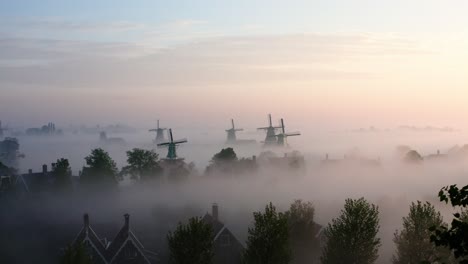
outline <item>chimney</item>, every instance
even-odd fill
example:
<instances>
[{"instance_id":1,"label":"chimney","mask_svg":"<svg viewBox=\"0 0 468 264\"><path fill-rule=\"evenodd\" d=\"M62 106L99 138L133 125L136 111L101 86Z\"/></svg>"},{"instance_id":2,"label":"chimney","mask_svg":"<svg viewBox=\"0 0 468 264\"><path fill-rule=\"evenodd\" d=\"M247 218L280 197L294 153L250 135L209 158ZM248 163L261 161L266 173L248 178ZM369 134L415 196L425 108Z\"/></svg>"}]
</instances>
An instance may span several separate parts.
<instances>
[{"instance_id":1,"label":"chimney","mask_svg":"<svg viewBox=\"0 0 468 264\"><path fill-rule=\"evenodd\" d=\"M28 172L30 174L32 174L32 169L29 169Z\"/></svg>"},{"instance_id":2,"label":"chimney","mask_svg":"<svg viewBox=\"0 0 468 264\"><path fill-rule=\"evenodd\" d=\"M127 212L124 216L125 222L125 227L128 232L129 229L129 220L130 216Z\"/></svg>"},{"instance_id":3,"label":"chimney","mask_svg":"<svg viewBox=\"0 0 468 264\"><path fill-rule=\"evenodd\" d=\"M252 159L255 163L256 161L256 156L254 155L253 154Z\"/></svg>"},{"instance_id":4,"label":"chimney","mask_svg":"<svg viewBox=\"0 0 468 264\"><path fill-rule=\"evenodd\" d=\"M44 174L47 173L48 169L47 170L47 166L45 163L42 167L42 171Z\"/></svg>"},{"instance_id":5,"label":"chimney","mask_svg":"<svg viewBox=\"0 0 468 264\"><path fill-rule=\"evenodd\" d=\"M87 228L89 227L89 217L87 213L85 213L83 217L84 223L84 227Z\"/></svg>"},{"instance_id":6,"label":"chimney","mask_svg":"<svg viewBox=\"0 0 468 264\"><path fill-rule=\"evenodd\" d=\"M440 155L440 150L437 150L437 155Z\"/></svg>"},{"instance_id":7,"label":"chimney","mask_svg":"<svg viewBox=\"0 0 468 264\"><path fill-rule=\"evenodd\" d=\"M328 160L329 158L329 154L327 152L326 155L325 159Z\"/></svg>"},{"instance_id":8,"label":"chimney","mask_svg":"<svg viewBox=\"0 0 468 264\"><path fill-rule=\"evenodd\" d=\"M212 216L214 220L218 220L219 216L218 210L218 206L217 203L213 203L212 208Z\"/></svg>"}]
</instances>

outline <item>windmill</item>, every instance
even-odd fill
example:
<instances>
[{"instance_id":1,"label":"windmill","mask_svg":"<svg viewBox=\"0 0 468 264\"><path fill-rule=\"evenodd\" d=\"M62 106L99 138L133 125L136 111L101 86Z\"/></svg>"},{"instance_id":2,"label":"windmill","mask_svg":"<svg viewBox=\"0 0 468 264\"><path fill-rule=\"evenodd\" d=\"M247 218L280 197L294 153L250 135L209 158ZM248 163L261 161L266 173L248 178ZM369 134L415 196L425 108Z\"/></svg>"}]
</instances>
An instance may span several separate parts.
<instances>
[{"instance_id":1,"label":"windmill","mask_svg":"<svg viewBox=\"0 0 468 264\"><path fill-rule=\"evenodd\" d=\"M0 138L3 138L4 134L4 131L8 130L8 128L4 128L2 125L2 123L0 120Z\"/></svg>"},{"instance_id":2,"label":"windmill","mask_svg":"<svg viewBox=\"0 0 468 264\"><path fill-rule=\"evenodd\" d=\"M157 121L157 128L148 130L151 132L156 132L156 136L154 140L155 143L158 144L163 142L166 141L163 133L166 128L160 128L159 121L158 119Z\"/></svg>"},{"instance_id":3,"label":"windmill","mask_svg":"<svg viewBox=\"0 0 468 264\"><path fill-rule=\"evenodd\" d=\"M167 142L157 144L157 146L168 146L168 153L166 157L166 159L171 160L178 160L176 152L176 148L179 144L188 142L187 141L187 139L182 139L174 141L172 131L172 129L169 129L169 141Z\"/></svg>"},{"instance_id":4,"label":"windmill","mask_svg":"<svg viewBox=\"0 0 468 264\"><path fill-rule=\"evenodd\" d=\"M237 139L236 134L237 131L243 131L243 129L236 129L234 124L234 120L232 119L231 118L232 128L226 130L227 134L227 143L236 143Z\"/></svg>"},{"instance_id":5,"label":"windmill","mask_svg":"<svg viewBox=\"0 0 468 264\"><path fill-rule=\"evenodd\" d=\"M271 114L268 115L269 121L269 126L267 127L262 127L257 129L260 130L266 130L265 146L266 145L271 145L276 144L277 141L275 137L276 137L276 129L282 128L280 127L273 127L272 123L272 119Z\"/></svg>"},{"instance_id":6,"label":"windmill","mask_svg":"<svg viewBox=\"0 0 468 264\"><path fill-rule=\"evenodd\" d=\"M277 138L277 144L280 146L285 146L286 142L286 138L290 136L297 136L301 135L300 132L294 132L286 133L285 130L284 120L282 118L281 121L281 133L274 136Z\"/></svg>"}]
</instances>

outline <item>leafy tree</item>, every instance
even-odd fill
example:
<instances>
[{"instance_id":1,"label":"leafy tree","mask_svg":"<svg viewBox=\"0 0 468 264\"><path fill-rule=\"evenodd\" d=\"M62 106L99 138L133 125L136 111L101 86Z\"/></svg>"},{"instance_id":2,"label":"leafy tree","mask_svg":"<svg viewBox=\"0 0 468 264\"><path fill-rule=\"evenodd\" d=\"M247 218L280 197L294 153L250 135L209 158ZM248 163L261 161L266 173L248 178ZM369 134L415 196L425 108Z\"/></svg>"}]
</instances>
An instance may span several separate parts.
<instances>
[{"instance_id":1,"label":"leafy tree","mask_svg":"<svg viewBox=\"0 0 468 264\"><path fill-rule=\"evenodd\" d=\"M322 261L323 264L368 264L375 263L378 257L378 250L381 245L380 239L376 237L379 230L379 214L378 207L373 204L368 203L364 198L356 199L347 199L340 216L329 223L324 233L327 240L327 243L323 250Z\"/></svg>"},{"instance_id":2,"label":"leafy tree","mask_svg":"<svg viewBox=\"0 0 468 264\"><path fill-rule=\"evenodd\" d=\"M466 220L466 212L455 213L450 227L442 226L441 227L433 226L430 230L432 231L431 240L436 246L440 246L447 247L453 251L455 257L459 263L468 264L468 223ZM442 188L439 193L440 202L441 201L448 203L449 202L455 207L460 207L466 208L468 204L468 185L461 188L461 189L454 185L453 185Z\"/></svg>"},{"instance_id":3,"label":"leafy tree","mask_svg":"<svg viewBox=\"0 0 468 264\"><path fill-rule=\"evenodd\" d=\"M218 153L215 154L212 159L212 162L228 162L237 161L238 159L236 154L233 148L226 148L224 149L223 149Z\"/></svg>"},{"instance_id":4,"label":"leafy tree","mask_svg":"<svg viewBox=\"0 0 468 264\"><path fill-rule=\"evenodd\" d=\"M287 213L288 219L290 240L292 249L293 261L295 263L313 263L318 261L320 254L320 242L316 235L319 230L319 226L314 222L315 208L311 202L304 202L301 200L295 200L291 205L289 210Z\"/></svg>"},{"instance_id":5,"label":"leafy tree","mask_svg":"<svg viewBox=\"0 0 468 264\"><path fill-rule=\"evenodd\" d=\"M52 174L55 179L54 185L55 185L56 190L61 191L67 191L71 189L72 188L71 175L72 177L71 168L68 159L67 159L62 158L57 160L57 161L52 168Z\"/></svg>"},{"instance_id":6,"label":"leafy tree","mask_svg":"<svg viewBox=\"0 0 468 264\"><path fill-rule=\"evenodd\" d=\"M403 228L400 232L396 231L393 240L396 245L397 252L392 259L393 264L419 264L425 261L433 264L436 261L444 261L446 262L450 260L450 251L445 248L440 247L438 248L430 242L430 234L429 228L433 226L440 227L445 225L440 212L436 211L433 205L428 202L424 203L424 204L417 200L417 203L411 203L409 215L403 218Z\"/></svg>"},{"instance_id":7,"label":"leafy tree","mask_svg":"<svg viewBox=\"0 0 468 264\"><path fill-rule=\"evenodd\" d=\"M132 150L127 152L127 160L128 166L123 169L130 172L132 176L136 178L138 177L144 181L156 178L158 176L162 173L162 169L158 161L158 154L153 151L155 150L147 150L136 148Z\"/></svg>"},{"instance_id":8,"label":"leafy tree","mask_svg":"<svg viewBox=\"0 0 468 264\"><path fill-rule=\"evenodd\" d=\"M278 213L272 203L269 203L265 208L265 212L254 212L254 227L248 229L247 248L244 255L244 262L248 264L288 264L291 260L291 249L289 239L288 215L280 212Z\"/></svg>"},{"instance_id":9,"label":"leafy tree","mask_svg":"<svg viewBox=\"0 0 468 264\"><path fill-rule=\"evenodd\" d=\"M88 184L111 185L117 185L117 172L118 172L115 161L111 158L107 152L100 148L92 150L91 154L85 158L86 163L88 166L83 168L82 174L80 178L82 182Z\"/></svg>"},{"instance_id":10,"label":"leafy tree","mask_svg":"<svg viewBox=\"0 0 468 264\"><path fill-rule=\"evenodd\" d=\"M170 263L175 264L211 264L214 255L213 248L213 232L211 226L203 221L199 218L190 218L188 224L186 225L179 223L179 224L174 232L169 232L167 237L170 253Z\"/></svg>"},{"instance_id":11,"label":"leafy tree","mask_svg":"<svg viewBox=\"0 0 468 264\"><path fill-rule=\"evenodd\" d=\"M78 244L73 246L69 245L65 250L63 254L60 259L60 264L93 264L93 262L91 258L87 253L85 248L83 244Z\"/></svg>"}]
</instances>

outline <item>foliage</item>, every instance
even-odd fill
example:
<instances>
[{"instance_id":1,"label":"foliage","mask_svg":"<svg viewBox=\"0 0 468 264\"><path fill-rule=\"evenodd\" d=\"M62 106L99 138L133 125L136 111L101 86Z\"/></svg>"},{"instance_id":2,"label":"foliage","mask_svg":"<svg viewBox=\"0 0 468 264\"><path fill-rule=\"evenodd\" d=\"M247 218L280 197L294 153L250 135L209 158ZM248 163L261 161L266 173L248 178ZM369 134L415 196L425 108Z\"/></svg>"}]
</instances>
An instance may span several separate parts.
<instances>
[{"instance_id":1,"label":"foliage","mask_svg":"<svg viewBox=\"0 0 468 264\"><path fill-rule=\"evenodd\" d=\"M329 223L324 233L327 241L325 248L323 250L322 263L327 264L368 264L375 263L378 257L378 250L381 245L380 239L376 237L379 230L379 214L378 207L367 202L363 197L357 200L347 199L340 216Z\"/></svg>"},{"instance_id":2,"label":"foliage","mask_svg":"<svg viewBox=\"0 0 468 264\"><path fill-rule=\"evenodd\" d=\"M167 237L170 253L170 263L175 264L211 264L214 255L213 248L213 232L211 226L203 221L199 218L191 218L187 225L179 223L179 224L174 232L169 232Z\"/></svg>"},{"instance_id":3,"label":"foliage","mask_svg":"<svg viewBox=\"0 0 468 264\"><path fill-rule=\"evenodd\" d=\"M316 235L319 227L314 221L315 209L311 202L304 202L301 200L295 200L291 205L289 211L287 212L289 228L289 233L292 250L293 260L294 263L312 263L318 260L318 256L320 255L320 242Z\"/></svg>"},{"instance_id":4,"label":"foliage","mask_svg":"<svg viewBox=\"0 0 468 264\"><path fill-rule=\"evenodd\" d=\"M233 148L226 148L224 149L223 149L218 153L215 154L212 159L212 162L228 162L237 161L238 159L236 154Z\"/></svg>"},{"instance_id":5,"label":"foliage","mask_svg":"<svg viewBox=\"0 0 468 264\"><path fill-rule=\"evenodd\" d=\"M244 262L250 264L285 264L291 262L291 249L289 241L288 215L283 213L278 213L272 203L269 203L265 208L265 212L254 212L254 227L248 229L247 248L244 255Z\"/></svg>"},{"instance_id":6,"label":"foliage","mask_svg":"<svg viewBox=\"0 0 468 264\"><path fill-rule=\"evenodd\" d=\"M419 264L424 261L428 261L429 263L433 263L436 261L449 261L450 257L450 251L442 247L438 248L430 242L430 234L429 228L433 226L440 227L445 225L440 213L435 210L434 206L427 202L423 204L419 201L411 203L409 215L403 218L403 228L400 232L396 231L394 237L394 241L397 251L392 260L393 264Z\"/></svg>"},{"instance_id":7,"label":"foliage","mask_svg":"<svg viewBox=\"0 0 468 264\"><path fill-rule=\"evenodd\" d=\"M62 158L57 160L57 161L52 168L52 174L55 179L54 185L55 185L56 190L61 191L66 191L71 189L72 187L71 177L72 175L71 168L68 159L67 159Z\"/></svg>"},{"instance_id":8,"label":"foliage","mask_svg":"<svg viewBox=\"0 0 468 264\"><path fill-rule=\"evenodd\" d=\"M455 257L461 264L468 264L468 224L466 214L467 213L462 211L462 213L455 213L450 228L445 226L439 227L435 226L431 227L432 234L431 237L431 241L437 246L447 247L453 251ZM440 202L441 201L448 203L449 200L453 207L460 206L465 208L468 204L468 185L461 188L461 189L454 185L453 185L442 188L439 193Z\"/></svg>"},{"instance_id":9,"label":"foliage","mask_svg":"<svg viewBox=\"0 0 468 264\"><path fill-rule=\"evenodd\" d=\"M158 161L158 154L153 151L155 150L147 150L136 148L132 150L127 152L127 160L128 166L123 169L127 171L135 178L139 178L144 181L154 179L162 173L162 169Z\"/></svg>"},{"instance_id":10,"label":"foliage","mask_svg":"<svg viewBox=\"0 0 468 264\"><path fill-rule=\"evenodd\" d=\"M0 173L2 176L7 175L12 175L16 173L16 172L14 168L11 168L5 165L0 161Z\"/></svg>"},{"instance_id":11,"label":"foliage","mask_svg":"<svg viewBox=\"0 0 468 264\"><path fill-rule=\"evenodd\" d=\"M117 179L116 177L118 172L115 161L111 158L107 152L100 148L92 150L91 154L85 158L86 163L89 167L84 167L82 174L80 178L82 182L88 184L111 185L117 185Z\"/></svg>"},{"instance_id":12,"label":"foliage","mask_svg":"<svg viewBox=\"0 0 468 264\"><path fill-rule=\"evenodd\" d=\"M73 246L69 245L65 250L63 254L60 259L60 264L92 264L93 262L91 258L87 253L85 248L83 244L78 244Z\"/></svg>"}]
</instances>

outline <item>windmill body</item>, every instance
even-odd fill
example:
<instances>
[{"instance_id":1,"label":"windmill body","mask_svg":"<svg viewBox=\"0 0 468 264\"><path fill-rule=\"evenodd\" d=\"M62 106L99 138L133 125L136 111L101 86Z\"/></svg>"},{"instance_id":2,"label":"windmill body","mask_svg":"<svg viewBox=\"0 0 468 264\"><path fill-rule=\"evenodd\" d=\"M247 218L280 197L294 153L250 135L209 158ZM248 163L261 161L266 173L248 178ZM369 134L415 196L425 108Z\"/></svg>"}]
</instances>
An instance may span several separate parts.
<instances>
[{"instance_id":1,"label":"windmill body","mask_svg":"<svg viewBox=\"0 0 468 264\"><path fill-rule=\"evenodd\" d=\"M269 126L267 127L262 127L257 129L262 130L266 130L266 137L264 143L266 146L277 145L276 130L282 127L274 127L272 124L272 120L271 115L270 113L268 117L269 121Z\"/></svg>"},{"instance_id":2,"label":"windmill body","mask_svg":"<svg viewBox=\"0 0 468 264\"><path fill-rule=\"evenodd\" d=\"M236 129L234 124L234 120L232 119L231 118L232 128L226 130L227 134L227 139L226 143L230 144L237 143L237 139L236 132L241 131L243 131L243 129Z\"/></svg>"},{"instance_id":3,"label":"windmill body","mask_svg":"<svg viewBox=\"0 0 468 264\"><path fill-rule=\"evenodd\" d=\"M284 120L282 118L281 120L281 124L280 129L281 127L281 133L274 136L276 138L276 142L278 146L285 146L287 145L286 138L292 136L297 136L301 135L300 132L292 132L286 133L285 130Z\"/></svg>"},{"instance_id":4,"label":"windmill body","mask_svg":"<svg viewBox=\"0 0 468 264\"><path fill-rule=\"evenodd\" d=\"M153 142L157 144L165 142L166 140L164 136L164 130L165 132L166 128L161 128L159 124L159 120L157 120L157 128L148 130L151 132L156 132L156 136Z\"/></svg>"},{"instance_id":5,"label":"windmill body","mask_svg":"<svg viewBox=\"0 0 468 264\"><path fill-rule=\"evenodd\" d=\"M178 145L184 143L188 142L187 141L186 139L176 140L173 139L172 130L173 129L169 129L169 140L168 142L160 143L156 146L167 146L168 148L168 153L166 157L167 160L179 160L182 158L179 158L178 159L176 150Z\"/></svg>"}]
</instances>

